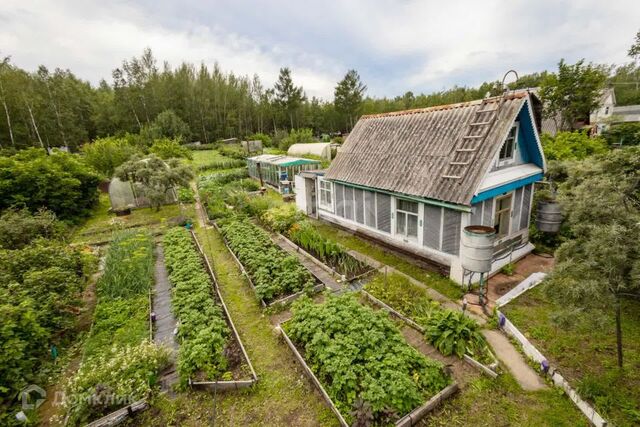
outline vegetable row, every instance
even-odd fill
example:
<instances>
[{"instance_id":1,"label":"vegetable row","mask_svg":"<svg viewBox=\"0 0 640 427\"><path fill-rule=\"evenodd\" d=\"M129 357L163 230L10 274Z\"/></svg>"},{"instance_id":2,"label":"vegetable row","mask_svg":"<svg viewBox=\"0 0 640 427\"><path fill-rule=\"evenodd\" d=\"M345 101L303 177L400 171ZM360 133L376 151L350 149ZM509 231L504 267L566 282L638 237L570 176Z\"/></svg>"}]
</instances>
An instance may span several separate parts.
<instances>
[{"instance_id":1,"label":"vegetable row","mask_svg":"<svg viewBox=\"0 0 640 427\"><path fill-rule=\"evenodd\" d=\"M229 247L246 269L252 280L258 298L268 303L283 297L312 287L315 282L314 278L295 256L289 255L272 242L269 236L264 230L252 223L248 219L238 218L228 218L220 221L220 229Z\"/></svg>"},{"instance_id":2,"label":"vegetable row","mask_svg":"<svg viewBox=\"0 0 640 427\"><path fill-rule=\"evenodd\" d=\"M337 407L349 423L355 425L385 425L391 423L425 402L449 384L450 380L441 363L426 357L407 344L397 327L384 312L376 311L359 303L353 293L340 296L331 296L322 304L315 304L308 298L300 299L292 305L292 319L284 324L284 329L298 349L303 353L305 359Z\"/></svg>"},{"instance_id":3,"label":"vegetable row","mask_svg":"<svg viewBox=\"0 0 640 427\"><path fill-rule=\"evenodd\" d=\"M195 247L190 234L183 228L175 228L168 231L164 236L165 259L170 281L173 287L172 298L173 311L179 321L178 336L180 340L180 347L177 368L183 386L196 375L202 375L211 380L217 379L226 371L228 364L224 352L230 333L221 308L214 299L211 279L207 273L200 254Z\"/></svg>"}]
</instances>

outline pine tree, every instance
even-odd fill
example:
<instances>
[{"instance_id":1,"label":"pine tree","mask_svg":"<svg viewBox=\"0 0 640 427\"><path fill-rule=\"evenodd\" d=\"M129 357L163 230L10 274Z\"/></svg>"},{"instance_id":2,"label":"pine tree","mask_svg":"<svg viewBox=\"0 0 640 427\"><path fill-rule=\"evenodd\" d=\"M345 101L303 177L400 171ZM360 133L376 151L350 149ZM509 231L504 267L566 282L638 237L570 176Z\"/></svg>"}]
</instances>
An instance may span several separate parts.
<instances>
[{"instance_id":1,"label":"pine tree","mask_svg":"<svg viewBox=\"0 0 640 427\"><path fill-rule=\"evenodd\" d=\"M367 88L360 80L360 77L356 70L349 70L341 81L336 86L334 94L334 101L335 107L341 118L343 124L350 130L353 126L361 109L363 102L363 95Z\"/></svg>"},{"instance_id":2,"label":"pine tree","mask_svg":"<svg viewBox=\"0 0 640 427\"><path fill-rule=\"evenodd\" d=\"M289 118L290 125L290 129L294 129L294 116L298 111L305 100L305 96L302 87L296 87L292 80L290 68L285 67L280 69L279 77L274 86L275 90L275 99L276 103L284 114Z\"/></svg>"}]
</instances>

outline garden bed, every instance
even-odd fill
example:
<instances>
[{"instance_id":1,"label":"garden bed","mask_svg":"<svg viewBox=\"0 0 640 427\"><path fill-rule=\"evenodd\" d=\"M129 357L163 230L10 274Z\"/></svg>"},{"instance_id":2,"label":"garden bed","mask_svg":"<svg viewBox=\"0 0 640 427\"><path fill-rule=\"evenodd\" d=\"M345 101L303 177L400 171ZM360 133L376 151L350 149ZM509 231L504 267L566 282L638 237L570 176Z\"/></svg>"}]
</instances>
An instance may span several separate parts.
<instances>
[{"instance_id":1,"label":"garden bed","mask_svg":"<svg viewBox=\"0 0 640 427\"><path fill-rule=\"evenodd\" d=\"M315 304L309 299L300 300L292 307L293 317L279 327L286 342L343 426L359 423L363 425L385 425L392 423L399 425L412 425L442 400L457 391L457 383L452 384L441 363L427 358L408 344L395 325L387 316L359 303L353 295L347 294L339 297L331 296L322 304Z\"/></svg>"},{"instance_id":2,"label":"garden bed","mask_svg":"<svg viewBox=\"0 0 640 427\"><path fill-rule=\"evenodd\" d=\"M460 311L456 311L444 308L437 302L428 297L425 290L414 284L407 278L395 273L393 274L380 274L366 284L362 292L365 297L373 304L383 309L424 335L425 340L429 342L441 353L445 356L455 355L488 375L493 377L497 376L496 368L498 364L497 360L490 350L488 345L480 332L480 326L473 320Z\"/></svg>"},{"instance_id":3,"label":"garden bed","mask_svg":"<svg viewBox=\"0 0 640 427\"><path fill-rule=\"evenodd\" d=\"M314 259L328 271L347 282L355 280L371 272L372 267L349 254L347 250L333 240L322 235L311 222L307 220L304 216L295 206L284 204L267 210L260 214L260 221L287 240L290 244L306 255Z\"/></svg>"},{"instance_id":4,"label":"garden bed","mask_svg":"<svg viewBox=\"0 0 640 427\"><path fill-rule=\"evenodd\" d=\"M220 390L249 387L257 381L257 377L215 284L215 277L194 234L182 228L174 228L166 234L164 242L169 279L173 287L172 308L179 321L178 335L181 340L177 366L181 385L201 387Z\"/></svg>"},{"instance_id":5,"label":"garden bed","mask_svg":"<svg viewBox=\"0 0 640 427\"><path fill-rule=\"evenodd\" d=\"M222 235L226 246L241 270L248 280L258 299L264 307L276 305L285 305L305 294L316 293L324 289L324 285L317 280L294 256L287 254L271 240L269 235L263 230L246 219L227 219L221 224L214 222L214 226Z\"/></svg>"},{"instance_id":6,"label":"garden bed","mask_svg":"<svg viewBox=\"0 0 640 427\"><path fill-rule=\"evenodd\" d=\"M147 397L154 389L157 375L169 362L169 351L152 343L150 333L150 307L149 294L154 278L153 241L150 235L144 232L126 231L116 235L107 252L104 274L97 283L98 302L94 314L94 321L84 347L83 357L79 370L66 386L66 399L63 403L67 411L66 423L73 425L82 424Z\"/></svg>"}]
</instances>

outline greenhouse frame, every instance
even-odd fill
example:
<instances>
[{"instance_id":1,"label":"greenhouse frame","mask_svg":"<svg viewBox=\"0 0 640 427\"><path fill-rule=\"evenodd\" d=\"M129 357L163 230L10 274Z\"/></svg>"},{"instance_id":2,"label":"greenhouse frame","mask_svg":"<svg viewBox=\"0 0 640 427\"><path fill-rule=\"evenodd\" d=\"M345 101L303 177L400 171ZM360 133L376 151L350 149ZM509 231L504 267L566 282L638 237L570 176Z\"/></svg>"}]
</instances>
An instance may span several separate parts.
<instances>
[{"instance_id":1,"label":"greenhouse frame","mask_svg":"<svg viewBox=\"0 0 640 427\"><path fill-rule=\"evenodd\" d=\"M307 171L320 168L321 161L308 159L292 157L281 155L273 155L266 154L247 158L248 172L250 177L258 180L262 178L263 182L280 190L282 181L290 181L293 186L294 176L303 171ZM257 166L260 165L260 172Z\"/></svg>"}]
</instances>

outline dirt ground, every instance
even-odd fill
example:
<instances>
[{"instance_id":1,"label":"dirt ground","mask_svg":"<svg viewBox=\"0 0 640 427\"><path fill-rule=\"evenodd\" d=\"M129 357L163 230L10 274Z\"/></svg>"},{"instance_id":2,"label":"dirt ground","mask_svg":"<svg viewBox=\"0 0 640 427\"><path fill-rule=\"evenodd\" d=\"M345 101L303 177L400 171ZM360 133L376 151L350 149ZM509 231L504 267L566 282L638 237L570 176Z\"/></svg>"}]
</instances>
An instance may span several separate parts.
<instances>
[{"instance_id":1,"label":"dirt ground","mask_svg":"<svg viewBox=\"0 0 640 427\"><path fill-rule=\"evenodd\" d=\"M554 264L554 258L543 255L539 255L532 253L515 263L514 273L511 276L501 272L489 278L488 283L488 311L491 312L495 306L495 301L508 292L521 282L531 274L537 272L550 272ZM472 312L480 314L482 312L481 307L472 303L477 303L478 299L477 295L473 294L466 294L465 297L470 303L467 308Z\"/></svg>"}]
</instances>

